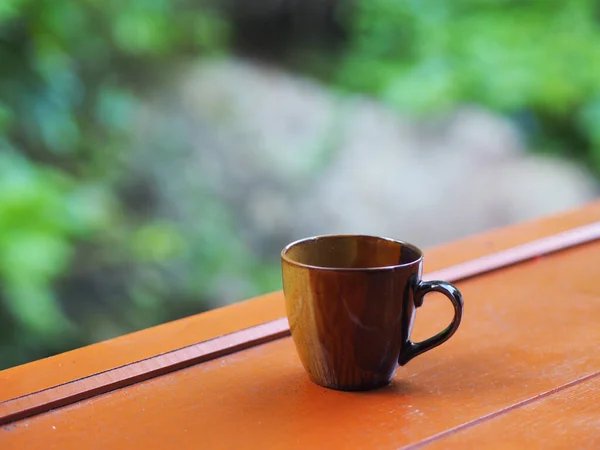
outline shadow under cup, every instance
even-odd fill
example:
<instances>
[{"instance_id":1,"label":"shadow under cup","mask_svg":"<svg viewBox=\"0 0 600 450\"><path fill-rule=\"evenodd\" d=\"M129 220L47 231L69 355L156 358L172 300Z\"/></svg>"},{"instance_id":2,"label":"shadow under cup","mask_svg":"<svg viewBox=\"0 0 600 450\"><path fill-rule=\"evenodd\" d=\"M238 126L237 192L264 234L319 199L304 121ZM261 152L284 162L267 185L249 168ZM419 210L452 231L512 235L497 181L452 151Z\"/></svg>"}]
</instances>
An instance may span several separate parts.
<instances>
[{"instance_id":1,"label":"shadow under cup","mask_svg":"<svg viewBox=\"0 0 600 450\"><path fill-rule=\"evenodd\" d=\"M301 361L311 380L319 385L340 390L366 390L389 384L399 364L404 364L414 357L444 342L456 331L462 314L462 298L454 286L444 282L421 282L423 254L418 248L408 243L380 237L360 235L330 235L304 239L290 244L281 253L283 286L288 319L295 346ZM409 338L416 307L422 303L424 295L433 290L441 292L448 296L455 306L455 318L451 325L439 334L421 343L412 343Z\"/></svg>"}]
</instances>

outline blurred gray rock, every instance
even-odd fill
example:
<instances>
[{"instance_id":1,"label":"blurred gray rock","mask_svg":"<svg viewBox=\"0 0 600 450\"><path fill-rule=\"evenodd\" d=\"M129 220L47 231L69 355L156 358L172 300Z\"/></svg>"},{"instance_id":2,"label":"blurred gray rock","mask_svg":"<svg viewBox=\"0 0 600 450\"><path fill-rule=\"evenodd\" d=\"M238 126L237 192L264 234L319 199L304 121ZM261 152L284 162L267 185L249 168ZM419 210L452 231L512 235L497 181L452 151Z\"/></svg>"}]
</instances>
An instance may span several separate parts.
<instances>
[{"instance_id":1,"label":"blurred gray rock","mask_svg":"<svg viewBox=\"0 0 600 450\"><path fill-rule=\"evenodd\" d=\"M421 246L430 246L490 229L575 207L595 198L599 190L590 175L582 168L566 161L531 155L526 150L515 127L503 118L469 105L450 115L420 122L401 116L368 98L340 96L316 82L257 63L237 59L204 60L180 71L170 89L148 100L140 116L138 131L140 144L132 159L133 170L151 175L164 214L192 224L207 218L197 198L207 193L222 202L233 217L241 239L259 255L277 260L281 247L293 239L321 233L373 233L412 241Z\"/></svg>"}]
</instances>

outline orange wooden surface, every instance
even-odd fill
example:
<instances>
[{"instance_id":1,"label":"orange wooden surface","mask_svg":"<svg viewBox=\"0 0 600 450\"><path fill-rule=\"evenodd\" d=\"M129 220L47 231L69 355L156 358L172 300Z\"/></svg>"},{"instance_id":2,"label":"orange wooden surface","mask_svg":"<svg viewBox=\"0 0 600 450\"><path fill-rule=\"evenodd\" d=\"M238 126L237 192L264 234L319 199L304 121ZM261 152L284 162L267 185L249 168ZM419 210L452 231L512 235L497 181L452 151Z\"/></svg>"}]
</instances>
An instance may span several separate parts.
<instances>
[{"instance_id":1,"label":"orange wooden surface","mask_svg":"<svg viewBox=\"0 0 600 450\"><path fill-rule=\"evenodd\" d=\"M546 411L546 420L560 421L559 413L539 402L549 402L563 385L582 386L600 375L600 283L600 243L596 242L458 283L465 299L465 316L460 329L448 343L416 359L398 371L395 381L389 388L365 393L347 393L323 389L310 382L301 366L290 338L285 338L141 383L9 425L0 432L0 448L178 448L397 448L416 445L432 436L441 435L431 445L446 439L458 439L459 433L447 436L442 433L458 428L460 433L474 432L488 422L508 419L515 414L527 414L525 407ZM445 326L451 315L449 303L431 298L418 313L414 340L430 335ZM595 399L589 395L578 399L587 425L596 420ZM585 448L592 440L583 439L580 448ZM539 443L542 437L531 435L532 442ZM530 404L518 407L520 403L531 399Z\"/></svg>"},{"instance_id":2,"label":"orange wooden surface","mask_svg":"<svg viewBox=\"0 0 600 450\"><path fill-rule=\"evenodd\" d=\"M81 378L170 351L221 335L279 318L286 314L281 293L277 292L243 302L151 328L13 368L0 371L0 402ZM554 216L500 229L431 249L425 251L425 271L429 272L505 249L589 223L600 221L600 200L585 207Z\"/></svg>"},{"instance_id":3,"label":"orange wooden surface","mask_svg":"<svg viewBox=\"0 0 600 450\"><path fill-rule=\"evenodd\" d=\"M280 293L272 293L250 300L183 319L171 322L44 359L5 370L0 372L0 402L77 379L189 345L285 316L285 309Z\"/></svg>"},{"instance_id":4,"label":"orange wooden surface","mask_svg":"<svg viewBox=\"0 0 600 450\"><path fill-rule=\"evenodd\" d=\"M82 378L0 403L0 426L23 419L121 388L197 364L221 357L267 342L289 335L288 321L285 317L249 328L158 355L90 376Z\"/></svg>"},{"instance_id":5,"label":"orange wooden surface","mask_svg":"<svg viewBox=\"0 0 600 450\"><path fill-rule=\"evenodd\" d=\"M454 448L482 448L489 450L510 448L584 450L596 450L600 448L600 375L559 391L538 401L529 403L509 414L505 414L464 430L460 430L423 447L432 450Z\"/></svg>"}]
</instances>

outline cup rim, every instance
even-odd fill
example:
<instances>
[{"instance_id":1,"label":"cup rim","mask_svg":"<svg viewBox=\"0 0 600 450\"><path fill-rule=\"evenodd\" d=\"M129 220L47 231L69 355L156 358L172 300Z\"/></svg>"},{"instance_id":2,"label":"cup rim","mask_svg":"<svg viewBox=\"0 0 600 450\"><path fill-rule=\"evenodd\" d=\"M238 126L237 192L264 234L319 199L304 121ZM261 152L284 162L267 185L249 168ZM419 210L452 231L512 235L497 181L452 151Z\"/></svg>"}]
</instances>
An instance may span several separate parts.
<instances>
[{"instance_id":1,"label":"cup rim","mask_svg":"<svg viewBox=\"0 0 600 450\"><path fill-rule=\"evenodd\" d=\"M299 239L287 244L282 250L280 255L282 260L291 265L298 267L327 271L348 272L357 272L388 271L411 266L420 263L424 258L423 251L415 245L408 242L388 237L368 234L355 234L349 233L347 234L328 234L316 235ZM288 257L287 253L291 248L304 243L321 239L340 238L338 237L367 238L381 240L390 242L404 246L409 248L417 254L418 258L412 261L406 263L382 266L364 267L359 267L355 268L349 267L331 267L307 264L296 261Z\"/></svg>"}]
</instances>

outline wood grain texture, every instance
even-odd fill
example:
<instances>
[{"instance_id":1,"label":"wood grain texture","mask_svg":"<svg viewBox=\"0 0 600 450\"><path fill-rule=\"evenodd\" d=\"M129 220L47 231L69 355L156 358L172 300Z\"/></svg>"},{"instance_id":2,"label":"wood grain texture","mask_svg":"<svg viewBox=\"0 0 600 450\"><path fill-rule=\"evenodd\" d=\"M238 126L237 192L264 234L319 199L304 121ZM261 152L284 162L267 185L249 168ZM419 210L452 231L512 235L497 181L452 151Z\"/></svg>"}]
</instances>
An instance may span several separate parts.
<instances>
[{"instance_id":1,"label":"wood grain texture","mask_svg":"<svg viewBox=\"0 0 600 450\"><path fill-rule=\"evenodd\" d=\"M284 317L285 307L281 293L276 292L228 306L119 337L5 370L0 371L0 401L4 401L73 381L177 349Z\"/></svg>"},{"instance_id":2,"label":"wood grain texture","mask_svg":"<svg viewBox=\"0 0 600 450\"><path fill-rule=\"evenodd\" d=\"M266 322L286 316L282 292L275 292L232 305L157 326L5 370L0 371L0 401L4 401L103 372L137 361ZM560 214L499 229L430 249L426 249L425 272L428 273L477 258L584 225L600 221L600 201Z\"/></svg>"},{"instance_id":3,"label":"wood grain texture","mask_svg":"<svg viewBox=\"0 0 600 450\"><path fill-rule=\"evenodd\" d=\"M502 414L484 422L479 422L463 429L453 430L446 435L438 436L423 445L405 447L412 450L422 448L430 450L454 448L484 448L488 450L503 449L529 449L540 448L544 449L585 450L596 450L600 448L600 372L580 382L556 391L535 401L530 402L507 414Z\"/></svg>"},{"instance_id":4,"label":"wood grain texture","mask_svg":"<svg viewBox=\"0 0 600 450\"><path fill-rule=\"evenodd\" d=\"M206 361L223 356L288 335L289 330L286 318L276 320L212 339L113 369L109 371L80 379L0 403L0 426L5 424L57 408L117 389L137 383Z\"/></svg>"},{"instance_id":5,"label":"wood grain texture","mask_svg":"<svg viewBox=\"0 0 600 450\"><path fill-rule=\"evenodd\" d=\"M400 369L391 385L377 391L350 393L324 389L309 381L290 338L281 339L131 386L12 424L0 431L0 448L5 449L40 448L94 448L129 449L133 446L148 448L260 448L324 448L366 448L393 449L416 444L428 438L488 416L498 421L503 415L489 416L503 410L509 416L521 410L513 407L531 399L531 405L553 396L537 397L572 382L600 372L600 356L597 345L600 340L600 287L598 283L600 244L596 242L564 251L459 283L467 304L463 324L452 340ZM418 317L413 336L418 339L428 336L448 323L451 312L449 303L432 298L424 306ZM597 399L582 396L580 408L589 410ZM549 411L553 421L562 413ZM584 448L591 440L578 442ZM523 448L541 448L535 444Z\"/></svg>"}]
</instances>

